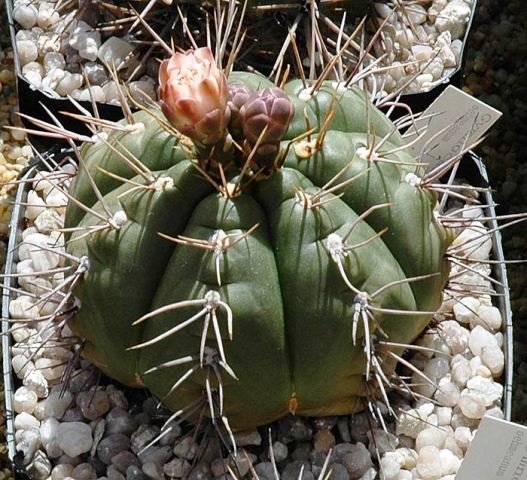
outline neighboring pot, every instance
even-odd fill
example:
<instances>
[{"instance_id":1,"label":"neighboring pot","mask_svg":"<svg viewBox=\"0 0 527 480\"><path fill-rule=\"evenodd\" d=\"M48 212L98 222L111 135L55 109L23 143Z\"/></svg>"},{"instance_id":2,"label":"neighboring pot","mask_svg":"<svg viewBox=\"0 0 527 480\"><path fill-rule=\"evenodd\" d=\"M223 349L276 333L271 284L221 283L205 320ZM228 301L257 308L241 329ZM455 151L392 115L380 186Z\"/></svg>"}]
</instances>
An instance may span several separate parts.
<instances>
[{"instance_id":1,"label":"neighboring pot","mask_svg":"<svg viewBox=\"0 0 527 480\"><path fill-rule=\"evenodd\" d=\"M14 0L5 0L14 55L20 113L45 122L52 123L48 111L52 112L67 130L86 135L91 135L83 122L64 115L60 112L79 113L78 108L65 98L55 97L41 89L37 89L28 82L23 76L16 43L16 27L13 17L13 10ZM466 27L461 54L461 59L455 71L449 76L444 78L441 83L428 92L403 95L400 100L409 106L415 112L423 111L437 98L448 85L461 87L463 83L463 70L466 56L465 49L473 17L476 10L477 0L473 0L471 15ZM101 118L112 121L117 121L123 117L122 109L118 106L105 103L96 102L97 110ZM33 146L40 152L44 152L58 143L65 147L69 146L64 142L29 133L29 139ZM319 0L321 8L330 8L346 9L352 1L355 5L358 0ZM297 2L281 0L274 3L273 7L278 13L273 10L273 14L281 14L281 12L290 12ZM271 2L267 0L258 0L263 12L269 12L268 6ZM83 109L93 113L93 107L91 102L79 102ZM29 129L40 129L29 121L23 118L24 125ZM362 0L361 13L369 7L369 2ZM199 3L195 0L186 0L181 3ZM408 113L402 110L395 111L395 115Z\"/></svg>"}]
</instances>

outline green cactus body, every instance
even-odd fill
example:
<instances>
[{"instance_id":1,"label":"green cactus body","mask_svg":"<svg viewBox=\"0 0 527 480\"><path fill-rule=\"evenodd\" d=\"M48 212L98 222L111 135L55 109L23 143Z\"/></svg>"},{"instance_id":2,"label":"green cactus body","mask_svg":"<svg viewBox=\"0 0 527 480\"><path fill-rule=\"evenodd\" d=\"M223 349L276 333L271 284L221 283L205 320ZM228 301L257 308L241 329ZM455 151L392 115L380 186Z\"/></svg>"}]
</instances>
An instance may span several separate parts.
<instances>
[{"instance_id":1,"label":"green cactus body","mask_svg":"<svg viewBox=\"0 0 527 480\"><path fill-rule=\"evenodd\" d=\"M389 376L394 362L377 340L408 344L422 332L439 303L448 272L445 254L450 235L434 218L437 195L408 180L417 169L392 123L355 89L343 90L326 81L315 95L295 81L284 87L296 110L280 146L284 166L251 183L235 196L219 193L196 168L195 151L162 129L148 112L135 113L135 120L147 127L132 133L112 133L107 141L83 147L81 168L71 192L78 202L93 208L88 214L72 202L67 213L67 227L87 227L103 224L97 214L122 211L127 215L121 225L84 236L82 230L71 235L68 252L88 259L89 269L75 290L82 306L70 326L86 340L85 354L110 376L130 385L147 387L174 412L188 407L188 418L197 419L204 404L209 415L227 416L233 429L243 429L267 423L289 412L305 415L329 415L350 413L364 408L366 398L377 390L373 374L365 375L374 358ZM233 74L230 81L259 91L269 86L268 81L252 74ZM117 152L134 154L146 167L140 172L124 163ZM384 140L379 159L368 154L368 144ZM236 184L238 171L229 175L228 181ZM176 244L157 233L180 239ZM90 175L100 194L95 196ZM219 395L224 410L217 410Z\"/></svg>"}]
</instances>

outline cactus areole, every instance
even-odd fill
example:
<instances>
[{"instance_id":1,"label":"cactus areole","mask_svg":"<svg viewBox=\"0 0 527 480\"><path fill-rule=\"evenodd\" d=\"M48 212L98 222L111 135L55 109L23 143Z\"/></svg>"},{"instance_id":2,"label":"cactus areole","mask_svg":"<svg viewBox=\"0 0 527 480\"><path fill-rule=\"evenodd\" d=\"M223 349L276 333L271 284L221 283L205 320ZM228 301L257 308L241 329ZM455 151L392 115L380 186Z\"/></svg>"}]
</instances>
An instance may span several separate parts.
<instances>
[{"instance_id":1,"label":"cactus areole","mask_svg":"<svg viewBox=\"0 0 527 480\"><path fill-rule=\"evenodd\" d=\"M394 367L398 356L426 327L440 302L449 269L444 255L451 237L435 216L436 195L419 182L420 169L393 124L356 89L325 81L311 87L294 80L280 89L256 74L234 73L226 81L207 48L181 54L162 64L160 94L162 110L139 111L106 138L83 146L79 171L72 188L66 223L76 229L67 242L70 253L84 260L89 268L74 288L81 307L70 327L85 340L84 355L110 376L130 386L145 386L170 409L193 421L203 415L228 421L233 431L261 425L291 412L302 415L340 415L362 410L370 399L384 397L386 388L395 383Z\"/></svg>"}]
</instances>

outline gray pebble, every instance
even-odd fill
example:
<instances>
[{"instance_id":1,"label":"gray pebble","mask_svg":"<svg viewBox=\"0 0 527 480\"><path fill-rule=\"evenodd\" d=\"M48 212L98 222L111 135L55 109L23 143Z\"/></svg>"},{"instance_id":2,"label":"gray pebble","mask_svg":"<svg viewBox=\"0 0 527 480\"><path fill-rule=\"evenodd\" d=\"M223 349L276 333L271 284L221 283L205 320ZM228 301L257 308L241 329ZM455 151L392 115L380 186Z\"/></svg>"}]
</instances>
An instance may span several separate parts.
<instances>
[{"instance_id":1,"label":"gray pebble","mask_svg":"<svg viewBox=\"0 0 527 480\"><path fill-rule=\"evenodd\" d=\"M139 460L143 463L154 463L160 465L162 465L168 461L173 455L171 446L157 446L153 445L138 455Z\"/></svg>"},{"instance_id":2,"label":"gray pebble","mask_svg":"<svg viewBox=\"0 0 527 480\"><path fill-rule=\"evenodd\" d=\"M271 462L262 462L255 465L254 469L258 476L259 480L276 480L276 476L275 473L274 468Z\"/></svg>"},{"instance_id":3,"label":"gray pebble","mask_svg":"<svg viewBox=\"0 0 527 480\"><path fill-rule=\"evenodd\" d=\"M92 456L88 457L87 461L94 469L98 477L102 476L106 474L107 466L107 465L102 462L97 455Z\"/></svg>"},{"instance_id":4,"label":"gray pebble","mask_svg":"<svg viewBox=\"0 0 527 480\"><path fill-rule=\"evenodd\" d=\"M359 442L358 444L351 445L352 451L343 457L342 462L349 474L351 479L358 479L367 472L369 468L373 465L369 451L364 444Z\"/></svg>"},{"instance_id":5,"label":"gray pebble","mask_svg":"<svg viewBox=\"0 0 527 480\"><path fill-rule=\"evenodd\" d=\"M126 480L126 477L122 473L118 471L116 467L112 465L110 465L107 470L107 474L108 480Z\"/></svg>"},{"instance_id":6,"label":"gray pebble","mask_svg":"<svg viewBox=\"0 0 527 480\"><path fill-rule=\"evenodd\" d=\"M141 468L135 465L130 465L126 471L126 480L146 480L146 477L142 471Z\"/></svg>"},{"instance_id":7,"label":"gray pebble","mask_svg":"<svg viewBox=\"0 0 527 480\"><path fill-rule=\"evenodd\" d=\"M192 460L195 456L198 449L198 446L191 436L187 436L179 441L174 445L173 452L175 456L188 460Z\"/></svg>"},{"instance_id":8,"label":"gray pebble","mask_svg":"<svg viewBox=\"0 0 527 480\"><path fill-rule=\"evenodd\" d=\"M164 480L164 475L162 466L152 462L147 462L142 465L142 470L145 475L149 478L153 480Z\"/></svg>"},{"instance_id":9,"label":"gray pebble","mask_svg":"<svg viewBox=\"0 0 527 480\"><path fill-rule=\"evenodd\" d=\"M66 411L61 419L61 422L80 422L84 421L84 417L79 407L75 407L67 410Z\"/></svg>"},{"instance_id":10,"label":"gray pebble","mask_svg":"<svg viewBox=\"0 0 527 480\"><path fill-rule=\"evenodd\" d=\"M124 410L128 410L129 404L124 392L113 385L109 384L106 388L106 392L108 396L109 401L112 408L118 407Z\"/></svg>"},{"instance_id":11,"label":"gray pebble","mask_svg":"<svg viewBox=\"0 0 527 480\"><path fill-rule=\"evenodd\" d=\"M150 425L141 424L135 432L131 436L131 450L135 453L139 452L143 448L158 436L160 432L160 428L156 426Z\"/></svg>"},{"instance_id":12,"label":"gray pebble","mask_svg":"<svg viewBox=\"0 0 527 480\"><path fill-rule=\"evenodd\" d=\"M398 446L399 442L397 436L390 432L385 431L379 428L375 428L367 433L369 441L368 448L372 455L376 455L377 450L381 456L388 451L392 451Z\"/></svg>"},{"instance_id":13,"label":"gray pebble","mask_svg":"<svg viewBox=\"0 0 527 480\"><path fill-rule=\"evenodd\" d=\"M245 476L250 470L252 464L254 464L257 458L254 454L247 452L245 449L241 448L237 450L236 455L232 461L230 462L233 469L237 476L241 478Z\"/></svg>"},{"instance_id":14,"label":"gray pebble","mask_svg":"<svg viewBox=\"0 0 527 480\"><path fill-rule=\"evenodd\" d=\"M354 446L350 443L346 442L344 443L340 443L336 445L332 451L332 460L336 462L341 462L341 461L344 457L346 455L353 452L354 448Z\"/></svg>"},{"instance_id":15,"label":"gray pebble","mask_svg":"<svg viewBox=\"0 0 527 480\"><path fill-rule=\"evenodd\" d=\"M93 466L88 463L81 463L74 468L70 476L76 480L97 480L97 474Z\"/></svg>"},{"instance_id":16,"label":"gray pebble","mask_svg":"<svg viewBox=\"0 0 527 480\"><path fill-rule=\"evenodd\" d=\"M137 456L128 450L120 452L113 456L111 460L111 464L116 466L116 467L120 472L125 473L130 465L134 465L140 467L141 463L137 457Z\"/></svg>"},{"instance_id":17,"label":"gray pebble","mask_svg":"<svg viewBox=\"0 0 527 480\"><path fill-rule=\"evenodd\" d=\"M191 464L186 460L182 458L175 458L163 466L163 472L171 478L185 478L191 470Z\"/></svg>"},{"instance_id":18,"label":"gray pebble","mask_svg":"<svg viewBox=\"0 0 527 480\"><path fill-rule=\"evenodd\" d=\"M85 368L87 369L77 370L71 375L68 385L68 390L72 393L76 394L82 391L90 388L96 384L98 376L97 370L94 368Z\"/></svg>"},{"instance_id":19,"label":"gray pebble","mask_svg":"<svg viewBox=\"0 0 527 480\"><path fill-rule=\"evenodd\" d=\"M171 446L160 446L152 445L147 449L143 452L138 455L139 460L143 463L156 463L154 464L162 465L168 461L173 455Z\"/></svg>"},{"instance_id":20,"label":"gray pebble","mask_svg":"<svg viewBox=\"0 0 527 480\"><path fill-rule=\"evenodd\" d=\"M171 447L182 434L181 426L173 421L165 427L163 431L163 436L160 438L159 443L161 445L171 445Z\"/></svg>"},{"instance_id":21,"label":"gray pebble","mask_svg":"<svg viewBox=\"0 0 527 480\"><path fill-rule=\"evenodd\" d=\"M310 455L311 451L311 444L309 443L301 443L297 445L297 446L293 451L291 455L291 458L298 461L304 461L308 459Z\"/></svg>"},{"instance_id":22,"label":"gray pebble","mask_svg":"<svg viewBox=\"0 0 527 480\"><path fill-rule=\"evenodd\" d=\"M237 447L241 447L251 445L257 446L261 445L262 438L258 430L254 429L255 430L250 430L238 432L234 435Z\"/></svg>"},{"instance_id":23,"label":"gray pebble","mask_svg":"<svg viewBox=\"0 0 527 480\"><path fill-rule=\"evenodd\" d=\"M367 413L360 413L354 415L350 417L350 428L352 440L356 442L361 442L366 444L368 441L367 432L369 432L371 428Z\"/></svg>"},{"instance_id":24,"label":"gray pebble","mask_svg":"<svg viewBox=\"0 0 527 480\"><path fill-rule=\"evenodd\" d=\"M99 444L97 448L97 454L101 460L103 462L108 465L111 464L111 460L114 456L120 452L127 450L130 446L130 442L129 438L125 435L121 434L113 434L104 438Z\"/></svg>"},{"instance_id":25,"label":"gray pebble","mask_svg":"<svg viewBox=\"0 0 527 480\"><path fill-rule=\"evenodd\" d=\"M108 434L121 433L129 435L137 429L138 425L136 421L132 416L132 415L125 410L119 407L113 407L108 413L105 418L106 422L106 431Z\"/></svg>"},{"instance_id":26,"label":"gray pebble","mask_svg":"<svg viewBox=\"0 0 527 480\"><path fill-rule=\"evenodd\" d=\"M211 478L211 473L210 469L208 465L204 463L198 463L192 470L188 476L188 480L207 480Z\"/></svg>"},{"instance_id":27,"label":"gray pebble","mask_svg":"<svg viewBox=\"0 0 527 480\"><path fill-rule=\"evenodd\" d=\"M305 461L294 461L287 464L281 475L281 480L313 480L314 476L311 471L311 466L309 462ZM300 474L302 470L302 466L304 467L303 472L301 477Z\"/></svg>"},{"instance_id":28,"label":"gray pebble","mask_svg":"<svg viewBox=\"0 0 527 480\"><path fill-rule=\"evenodd\" d=\"M106 392L102 390L95 391L91 390L82 392L77 395L76 402L77 405L86 419L90 420L94 420L106 414L110 408L110 404Z\"/></svg>"},{"instance_id":29,"label":"gray pebble","mask_svg":"<svg viewBox=\"0 0 527 480\"><path fill-rule=\"evenodd\" d=\"M218 459L213 460L211 464L211 472L214 477L219 477L226 474L227 473L227 469L226 464L227 462L222 459L216 458Z\"/></svg>"},{"instance_id":30,"label":"gray pebble","mask_svg":"<svg viewBox=\"0 0 527 480\"><path fill-rule=\"evenodd\" d=\"M344 465L337 463L333 463L335 464L330 465L329 469L331 472L331 480L350 480L350 476L348 472L348 471Z\"/></svg>"},{"instance_id":31,"label":"gray pebble","mask_svg":"<svg viewBox=\"0 0 527 480\"><path fill-rule=\"evenodd\" d=\"M91 85L102 85L108 78L104 67L101 65L94 62L85 62L84 67L88 80Z\"/></svg>"},{"instance_id":32,"label":"gray pebble","mask_svg":"<svg viewBox=\"0 0 527 480\"><path fill-rule=\"evenodd\" d=\"M272 445L272 453L276 463L279 463L286 459L288 454L288 446L283 443L279 441L275 441ZM270 450L268 447L262 457L265 460L271 460Z\"/></svg>"}]
</instances>

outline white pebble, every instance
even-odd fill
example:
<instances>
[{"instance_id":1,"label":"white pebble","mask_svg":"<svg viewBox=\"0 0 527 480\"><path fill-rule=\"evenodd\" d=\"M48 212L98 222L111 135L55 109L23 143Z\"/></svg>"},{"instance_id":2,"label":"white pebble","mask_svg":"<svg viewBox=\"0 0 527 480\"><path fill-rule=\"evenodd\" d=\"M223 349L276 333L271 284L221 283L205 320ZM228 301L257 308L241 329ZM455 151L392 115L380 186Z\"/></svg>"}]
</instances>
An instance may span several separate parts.
<instances>
[{"instance_id":1,"label":"white pebble","mask_svg":"<svg viewBox=\"0 0 527 480\"><path fill-rule=\"evenodd\" d=\"M454 455L454 453L447 449L443 449L439 451L440 460L442 468L442 476L456 474L460 466L461 462L459 458Z\"/></svg>"},{"instance_id":2,"label":"white pebble","mask_svg":"<svg viewBox=\"0 0 527 480\"><path fill-rule=\"evenodd\" d=\"M438 480L443 470L442 467L438 449L433 446L426 446L421 449L418 457L416 469L419 477L423 480Z\"/></svg>"},{"instance_id":3,"label":"white pebble","mask_svg":"<svg viewBox=\"0 0 527 480\"><path fill-rule=\"evenodd\" d=\"M64 362L56 359L40 358L35 361L35 368L40 371L49 383L56 383L61 377L65 370L67 366Z\"/></svg>"},{"instance_id":4,"label":"white pebble","mask_svg":"<svg viewBox=\"0 0 527 480\"><path fill-rule=\"evenodd\" d=\"M461 426L456 428L454 434L454 438L458 446L464 451L466 451L470 445L471 441L472 441L473 435L469 427Z\"/></svg>"},{"instance_id":5,"label":"white pebble","mask_svg":"<svg viewBox=\"0 0 527 480\"><path fill-rule=\"evenodd\" d=\"M134 50L134 46L120 38L112 36L101 45L98 51L98 58L109 67L119 69L124 67L127 58Z\"/></svg>"},{"instance_id":6,"label":"white pebble","mask_svg":"<svg viewBox=\"0 0 527 480\"><path fill-rule=\"evenodd\" d=\"M75 467L71 464L57 464L53 469L51 475L51 480L65 480L69 478L71 478L71 474L74 468Z\"/></svg>"},{"instance_id":7,"label":"white pebble","mask_svg":"<svg viewBox=\"0 0 527 480\"><path fill-rule=\"evenodd\" d=\"M457 321L451 320L441 322L440 327L440 334L446 343L448 344L453 355L463 353L467 350L470 334L469 330L461 326Z\"/></svg>"},{"instance_id":8,"label":"white pebble","mask_svg":"<svg viewBox=\"0 0 527 480\"><path fill-rule=\"evenodd\" d=\"M119 104L119 92L117 84L113 81L109 81L102 86L103 91L107 102L111 104Z\"/></svg>"},{"instance_id":9,"label":"white pebble","mask_svg":"<svg viewBox=\"0 0 527 480\"><path fill-rule=\"evenodd\" d=\"M500 383L495 382L491 379L479 376L475 376L467 382L467 388L470 393L475 393L479 395L484 398L485 402L485 406L488 407L497 402L500 401L503 395L503 387Z\"/></svg>"},{"instance_id":10,"label":"white pebble","mask_svg":"<svg viewBox=\"0 0 527 480\"><path fill-rule=\"evenodd\" d=\"M49 29L55 25L59 21L60 17L59 12L55 8L54 4L50 2L40 1L39 6L38 17L37 22L40 28L45 29L43 30Z\"/></svg>"},{"instance_id":11,"label":"white pebble","mask_svg":"<svg viewBox=\"0 0 527 480\"><path fill-rule=\"evenodd\" d=\"M467 382L471 375L472 370L470 365L470 361L462 355L458 354L453 357L451 361L451 378L453 382L461 388L464 388Z\"/></svg>"},{"instance_id":12,"label":"white pebble","mask_svg":"<svg viewBox=\"0 0 527 480\"><path fill-rule=\"evenodd\" d=\"M452 408L448 407L444 407L438 406L436 409L436 413L439 427L440 426L444 426L449 425L451 424L452 414Z\"/></svg>"},{"instance_id":13,"label":"white pebble","mask_svg":"<svg viewBox=\"0 0 527 480\"><path fill-rule=\"evenodd\" d=\"M421 431L417 436L415 444L415 448L418 453L426 446L433 446L439 449L443 448L444 443L446 439L446 432L442 429L437 427L433 427L429 426Z\"/></svg>"},{"instance_id":14,"label":"white pebble","mask_svg":"<svg viewBox=\"0 0 527 480\"><path fill-rule=\"evenodd\" d=\"M443 377L449 372L449 360L445 357L435 357L428 361L423 370L423 373L434 382Z\"/></svg>"},{"instance_id":15,"label":"white pebble","mask_svg":"<svg viewBox=\"0 0 527 480\"><path fill-rule=\"evenodd\" d=\"M59 429L59 447L63 450L65 454L71 457L75 457L82 454L90 451L93 442L91 429L89 425L81 422L69 422L65 423L61 423Z\"/></svg>"},{"instance_id":16,"label":"white pebble","mask_svg":"<svg viewBox=\"0 0 527 480\"><path fill-rule=\"evenodd\" d=\"M47 397L49 391L48 388L48 382L40 371L33 369L32 370L28 369L25 374L23 380L23 385L27 387L35 392L39 398L43 398Z\"/></svg>"},{"instance_id":17,"label":"white pebble","mask_svg":"<svg viewBox=\"0 0 527 480\"><path fill-rule=\"evenodd\" d=\"M38 398L35 392L31 390L26 387L22 386L17 389L14 394L13 398L13 402L14 410L18 413L24 412L30 414L32 414L37 404Z\"/></svg>"},{"instance_id":18,"label":"white pebble","mask_svg":"<svg viewBox=\"0 0 527 480\"><path fill-rule=\"evenodd\" d=\"M402 19L407 23L415 25L419 25L424 23L427 18L427 12L425 8L418 4L414 4L405 7L408 16Z\"/></svg>"},{"instance_id":19,"label":"white pebble","mask_svg":"<svg viewBox=\"0 0 527 480\"><path fill-rule=\"evenodd\" d=\"M471 331L469 341L469 347L472 353L477 356L481 354L482 348L486 346L498 346L495 338L492 334L482 327L478 325Z\"/></svg>"},{"instance_id":20,"label":"white pebble","mask_svg":"<svg viewBox=\"0 0 527 480\"><path fill-rule=\"evenodd\" d=\"M460 389L456 384L451 382L449 377L445 377L439 381L439 389L435 393L434 397L442 406L449 407L454 407L457 403L459 399L460 393Z\"/></svg>"},{"instance_id":21,"label":"white pebble","mask_svg":"<svg viewBox=\"0 0 527 480\"><path fill-rule=\"evenodd\" d=\"M485 305L480 305L477 311L477 315L475 317L471 322L471 328L473 328L477 325L480 325L486 328L487 330L498 331L501 329L502 323L502 319L501 314L499 309L493 306Z\"/></svg>"},{"instance_id":22,"label":"white pebble","mask_svg":"<svg viewBox=\"0 0 527 480\"><path fill-rule=\"evenodd\" d=\"M41 441L44 448L49 458L56 458L60 456L64 453L60 445L59 433L60 431L60 422L56 418L50 417L45 419L41 421L40 431Z\"/></svg>"},{"instance_id":23,"label":"white pebble","mask_svg":"<svg viewBox=\"0 0 527 480\"><path fill-rule=\"evenodd\" d=\"M460 300L453 306L453 310L456 320L461 323L470 323L476 315L476 313L480 306L480 303L478 299L473 297L465 297Z\"/></svg>"},{"instance_id":24,"label":"white pebble","mask_svg":"<svg viewBox=\"0 0 527 480\"><path fill-rule=\"evenodd\" d=\"M27 30L31 29L35 25L37 21L38 11L36 7L32 4L28 2L16 2L13 11L13 19L23 28Z\"/></svg>"},{"instance_id":25,"label":"white pebble","mask_svg":"<svg viewBox=\"0 0 527 480\"><path fill-rule=\"evenodd\" d=\"M380 464L380 468L382 472L382 478L385 480L398 480L401 467L399 462L395 456L386 454L383 458L381 458Z\"/></svg>"},{"instance_id":26,"label":"white pebble","mask_svg":"<svg viewBox=\"0 0 527 480\"><path fill-rule=\"evenodd\" d=\"M482 395L468 391L469 390L464 390L461 394L459 399L458 404L462 412L467 418L474 419L480 419L485 415L486 409L485 405L486 403L485 399Z\"/></svg>"},{"instance_id":27,"label":"white pebble","mask_svg":"<svg viewBox=\"0 0 527 480\"><path fill-rule=\"evenodd\" d=\"M67 409L71 407L73 402L73 396L67 389L63 392L60 390L54 390L50 392L48 397L37 403L34 413L36 418L42 420L46 418L52 417L57 419L61 419Z\"/></svg>"},{"instance_id":28,"label":"white pebble","mask_svg":"<svg viewBox=\"0 0 527 480\"><path fill-rule=\"evenodd\" d=\"M99 32L93 29L90 25L83 21L79 21L72 33L68 41L70 46L78 51L81 57L94 62L97 59L98 51L101 45L101 36Z\"/></svg>"},{"instance_id":29,"label":"white pebble","mask_svg":"<svg viewBox=\"0 0 527 480\"><path fill-rule=\"evenodd\" d=\"M40 233L47 234L60 229L63 227L63 218L53 209L45 209L35 220L35 226Z\"/></svg>"},{"instance_id":30,"label":"white pebble","mask_svg":"<svg viewBox=\"0 0 527 480\"><path fill-rule=\"evenodd\" d=\"M26 412L22 412L16 416L14 421L14 425L17 430L28 430L32 428L40 428L40 422L33 416Z\"/></svg>"},{"instance_id":31,"label":"white pebble","mask_svg":"<svg viewBox=\"0 0 527 480\"><path fill-rule=\"evenodd\" d=\"M36 45L33 41L29 40L17 40L16 45L20 62L23 67L27 63L36 61L38 57L38 50Z\"/></svg>"},{"instance_id":32,"label":"white pebble","mask_svg":"<svg viewBox=\"0 0 527 480\"><path fill-rule=\"evenodd\" d=\"M11 361L12 367L15 374L19 379L23 379L26 374L29 370L34 370L35 367L32 361L28 359L25 355L17 354L19 355L14 355Z\"/></svg>"},{"instance_id":33,"label":"white pebble","mask_svg":"<svg viewBox=\"0 0 527 480\"><path fill-rule=\"evenodd\" d=\"M58 52L47 52L44 57L44 67L46 74L56 68L62 70L66 67L66 62L64 57L62 53ZM36 179L41 177L45 178L44 172L40 173L36 175ZM40 191L40 190L35 187L34 188Z\"/></svg>"},{"instance_id":34,"label":"white pebble","mask_svg":"<svg viewBox=\"0 0 527 480\"><path fill-rule=\"evenodd\" d=\"M487 260L492 249L492 240L486 227L480 222L473 222L470 226L462 230L453 242L453 246L457 247L469 258L473 260Z\"/></svg>"},{"instance_id":35,"label":"white pebble","mask_svg":"<svg viewBox=\"0 0 527 480\"><path fill-rule=\"evenodd\" d=\"M505 357L503 352L501 348L497 346L489 345L481 348L481 360L484 366L486 366L490 371L493 377L499 377L503 372L505 365Z\"/></svg>"},{"instance_id":36,"label":"white pebble","mask_svg":"<svg viewBox=\"0 0 527 480\"><path fill-rule=\"evenodd\" d=\"M426 62L432 57L433 51L432 47L431 47L427 45L415 45L411 47L412 54L417 61L425 63Z\"/></svg>"},{"instance_id":37,"label":"white pebble","mask_svg":"<svg viewBox=\"0 0 527 480\"><path fill-rule=\"evenodd\" d=\"M56 92L62 96L66 96L75 90L81 87L83 83L83 78L82 74L65 72L64 76L57 84L55 88ZM46 197L46 202L49 206L50 204Z\"/></svg>"},{"instance_id":38,"label":"white pebble","mask_svg":"<svg viewBox=\"0 0 527 480\"><path fill-rule=\"evenodd\" d=\"M34 220L38 215L44 211L46 206L44 201L35 191L31 190L28 192L27 201L28 205L25 210L24 217L30 220Z\"/></svg>"},{"instance_id":39,"label":"white pebble","mask_svg":"<svg viewBox=\"0 0 527 480\"><path fill-rule=\"evenodd\" d=\"M12 319L26 319L30 320L33 319L38 318L39 314L38 308L34 306L36 300L31 297L27 295L20 295L20 296L11 301L9 305L9 314ZM15 329L12 333L14 340L18 342L24 340L21 338L17 339L22 333ZM24 277L26 280L33 277Z\"/></svg>"},{"instance_id":40,"label":"white pebble","mask_svg":"<svg viewBox=\"0 0 527 480\"><path fill-rule=\"evenodd\" d=\"M416 438L420 431L427 427L425 422L428 416L422 412L415 409L410 409L409 411L403 412L399 415L396 430L396 435L403 435L407 436L411 438Z\"/></svg>"},{"instance_id":41,"label":"white pebble","mask_svg":"<svg viewBox=\"0 0 527 480\"><path fill-rule=\"evenodd\" d=\"M459 2L451 1L440 12L435 21L435 25L438 31L443 32L448 30L451 34L453 38L459 38L463 33L466 25L470 17L471 9L468 5L463 2Z\"/></svg>"},{"instance_id":42,"label":"white pebble","mask_svg":"<svg viewBox=\"0 0 527 480\"><path fill-rule=\"evenodd\" d=\"M80 101L91 101L92 99L97 102L106 102L106 96L102 87L96 85L81 90L77 90L72 96Z\"/></svg>"}]
</instances>

